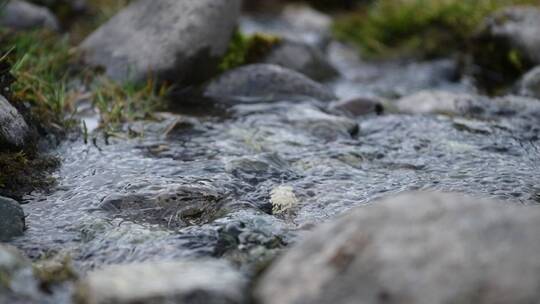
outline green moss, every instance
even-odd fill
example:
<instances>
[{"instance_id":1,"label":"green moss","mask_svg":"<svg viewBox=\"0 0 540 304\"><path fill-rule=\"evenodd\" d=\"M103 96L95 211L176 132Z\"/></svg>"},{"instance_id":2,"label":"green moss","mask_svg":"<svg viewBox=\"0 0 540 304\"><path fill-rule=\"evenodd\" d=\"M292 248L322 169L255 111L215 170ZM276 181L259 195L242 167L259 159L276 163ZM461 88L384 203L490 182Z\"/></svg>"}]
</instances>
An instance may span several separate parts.
<instances>
[{"instance_id":1,"label":"green moss","mask_svg":"<svg viewBox=\"0 0 540 304\"><path fill-rule=\"evenodd\" d=\"M511 49L508 53L508 60L515 68L519 70L523 70L524 67L522 57L520 53L520 52L515 49Z\"/></svg>"},{"instance_id":2,"label":"green moss","mask_svg":"<svg viewBox=\"0 0 540 304\"><path fill-rule=\"evenodd\" d=\"M504 6L522 4L538 4L537 0L379 0L364 8L342 16L334 23L333 30L337 38L353 43L361 49L365 55L379 57L392 57L398 55L424 57L447 55L463 47L470 36L484 19L488 15Z\"/></svg>"},{"instance_id":3,"label":"green moss","mask_svg":"<svg viewBox=\"0 0 540 304\"><path fill-rule=\"evenodd\" d=\"M0 168L3 168L0 172L0 196L5 196L17 199L21 199L23 195L31 192L37 189L45 189L54 184L54 180L49 176L49 172L58 166L58 161L56 158L27 153L22 152L0 152Z\"/></svg>"},{"instance_id":4,"label":"green moss","mask_svg":"<svg viewBox=\"0 0 540 304\"><path fill-rule=\"evenodd\" d=\"M534 66L532 62L518 50L514 48L508 40L494 37L487 33L478 35L468 47L468 64L471 68L465 71L473 77L478 87L490 95L497 95L505 92L511 86L528 70Z\"/></svg>"},{"instance_id":5,"label":"green moss","mask_svg":"<svg viewBox=\"0 0 540 304\"><path fill-rule=\"evenodd\" d=\"M265 34L257 33L251 36L247 36L236 30L231 40L227 53L222 59L219 68L222 72L247 64L256 62L266 55L276 46L282 41L280 37Z\"/></svg>"}]
</instances>

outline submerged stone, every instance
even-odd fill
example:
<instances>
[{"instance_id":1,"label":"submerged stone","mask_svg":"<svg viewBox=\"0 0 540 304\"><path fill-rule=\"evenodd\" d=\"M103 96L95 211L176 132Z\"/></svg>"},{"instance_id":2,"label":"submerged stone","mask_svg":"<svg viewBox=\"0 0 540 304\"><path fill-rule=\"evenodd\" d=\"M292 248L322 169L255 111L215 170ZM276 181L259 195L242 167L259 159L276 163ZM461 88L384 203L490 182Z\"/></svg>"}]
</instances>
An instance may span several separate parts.
<instances>
[{"instance_id":1,"label":"submerged stone","mask_svg":"<svg viewBox=\"0 0 540 304\"><path fill-rule=\"evenodd\" d=\"M328 88L321 84L316 82L297 72L279 66L267 64L255 64L238 68L225 73L214 80L206 87L204 95L208 97L219 101L224 100L233 100L247 102L254 102L309 98L322 101L328 101L336 99L334 93Z\"/></svg>"},{"instance_id":2,"label":"submerged stone","mask_svg":"<svg viewBox=\"0 0 540 304\"><path fill-rule=\"evenodd\" d=\"M139 193L124 195L112 195L106 198L101 205L100 208L118 216L139 222L144 222L154 224L158 224L167 228L174 229L194 225L202 224L210 222L219 211L221 206L220 201L224 198L224 194L220 192L212 186L200 184L169 186L168 188L155 193Z\"/></svg>"},{"instance_id":3,"label":"submerged stone","mask_svg":"<svg viewBox=\"0 0 540 304\"><path fill-rule=\"evenodd\" d=\"M355 209L344 216L317 229L289 251L268 270L256 286L255 297L258 303L300 304L305 303L464 303L492 304L515 303L535 303L540 296L539 286L540 282L540 259L536 258L540 247L540 236L537 232L540 222L540 209L534 206L528 207L449 194L427 193L412 193L379 201L371 205Z\"/></svg>"},{"instance_id":4,"label":"submerged stone","mask_svg":"<svg viewBox=\"0 0 540 304\"><path fill-rule=\"evenodd\" d=\"M141 82L149 78L156 77L161 80L167 80L175 83L190 84L202 82L215 73L220 59L226 51L240 12L241 0L207 0L191 1L159 0L155 1L139 0L133 2L87 38L80 46L84 60L88 65L105 67L107 75L116 80Z\"/></svg>"}]
</instances>

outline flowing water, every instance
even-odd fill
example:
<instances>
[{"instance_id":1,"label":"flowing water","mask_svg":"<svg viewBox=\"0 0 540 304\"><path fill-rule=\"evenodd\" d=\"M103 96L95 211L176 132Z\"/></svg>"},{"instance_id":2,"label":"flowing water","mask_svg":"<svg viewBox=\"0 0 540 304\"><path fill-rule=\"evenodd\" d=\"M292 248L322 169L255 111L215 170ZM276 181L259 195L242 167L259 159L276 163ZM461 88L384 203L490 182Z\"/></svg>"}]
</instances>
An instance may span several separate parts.
<instances>
[{"instance_id":1,"label":"flowing water","mask_svg":"<svg viewBox=\"0 0 540 304\"><path fill-rule=\"evenodd\" d=\"M162 114L160 121L140 122L129 126L136 137L85 144L81 138L64 142L56 152L63 164L56 174L58 185L49 193L34 193L26 198L28 232L13 243L34 259L67 253L81 272L108 264L207 256L230 259L249 272L262 265L316 224L381 197L411 190L435 190L461 192L526 204L537 204L540 200L540 158L538 133L539 115L527 112L508 115L501 113L465 118L432 115L374 114L354 119L327 113L325 105L313 100L284 100L280 102L231 105L207 115ZM455 82L446 72L453 67L446 61L381 65L349 60L342 50L336 50L333 56L344 77L332 85L343 98L360 94L393 96L433 87L455 90L468 90L467 84Z\"/></svg>"}]
</instances>

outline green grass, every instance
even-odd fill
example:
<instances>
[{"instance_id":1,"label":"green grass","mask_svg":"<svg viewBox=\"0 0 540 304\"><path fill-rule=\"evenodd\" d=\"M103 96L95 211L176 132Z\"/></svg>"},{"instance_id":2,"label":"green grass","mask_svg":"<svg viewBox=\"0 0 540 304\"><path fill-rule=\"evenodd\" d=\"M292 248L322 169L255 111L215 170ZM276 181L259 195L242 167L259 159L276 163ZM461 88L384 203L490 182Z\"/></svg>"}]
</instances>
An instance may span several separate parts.
<instances>
[{"instance_id":1,"label":"green grass","mask_svg":"<svg viewBox=\"0 0 540 304\"><path fill-rule=\"evenodd\" d=\"M154 111L163 107L165 98L168 92L166 87L158 86L151 80L142 85L135 85L130 83L120 84L113 82L95 70L83 67L79 64L77 55L70 43L69 36L40 30L36 31L15 33L7 31L0 31L0 44L7 47L1 52L6 54L4 60L10 61L12 65L11 72L17 80L11 87L12 95L12 100L30 103L34 118L48 130L62 130L78 125L74 118L76 103L82 98L91 98L95 105L100 111L103 128L113 128L113 124L148 118Z\"/></svg>"},{"instance_id":2,"label":"green grass","mask_svg":"<svg viewBox=\"0 0 540 304\"><path fill-rule=\"evenodd\" d=\"M118 84L109 79L97 70L81 66L75 47L84 35L93 30L124 6L129 0L106 1L102 0L90 0L91 10L90 16L82 17L74 24L69 33L61 34L43 30L24 31L18 32L0 28L0 88L7 99L20 110L29 124L42 136L53 134L58 137L81 125L75 118L77 104L83 100L90 100L99 111L101 119L101 130L106 133L111 131L118 132L122 123L143 119L152 118L152 113L164 106L168 88L156 85L151 79L144 85L135 85L130 83ZM19 151L0 146L0 195L20 199L24 195L36 189L46 189L55 182L48 174L59 164L56 159L40 154L33 138L26 146Z\"/></svg>"},{"instance_id":3,"label":"green grass","mask_svg":"<svg viewBox=\"0 0 540 304\"><path fill-rule=\"evenodd\" d=\"M256 62L270 52L272 48L281 43L281 38L272 35L256 33L256 34L248 36L243 34L239 31L236 31L233 35L227 51L223 57L219 66L220 71L222 72L247 64Z\"/></svg>"},{"instance_id":4,"label":"green grass","mask_svg":"<svg viewBox=\"0 0 540 304\"><path fill-rule=\"evenodd\" d=\"M75 97L68 87L68 79L73 72L71 60L74 58L67 38L54 33L43 30L17 33L4 30L0 32L0 42L3 47L2 53L7 55L3 58L12 65L11 72L16 80L11 87L11 99L16 102L18 101L30 103L34 118L42 124L48 130L53 129L64 128L73 123L72 118L73 110L70 99Z\"/></svg>"},{"instance_id":5,"label":"green grass","mask_svg":"<svg viewBox=\"0 0 540 304\"><path fill-rule=\"evenodd\" d=\"M355 44L365 55L375 57L394 57L398 56L431 57L446 55L463 47L470 36L477 28L487 15L505 6L527 4L539 5L537 0L380 0L353 13L346 14L338 18L333 27L336 38Z\"/></svg>"},{"instance_id":6,"label":"green grass","mask_svg":"<svg viewBox=\"0 0 540 304\"><path fill-rule=\"evenodd\" d=\"M159 86L152 80L148 80L145 84L139 85L131 83L118 84L103 77L96 81L96 86L93 92L94 103L101 114L102 127L109 130L123 123L146 119L151 119L154 112L165 107L165 98L169 92L169 88L163 85Z\"/></svg>"}]
</instances>

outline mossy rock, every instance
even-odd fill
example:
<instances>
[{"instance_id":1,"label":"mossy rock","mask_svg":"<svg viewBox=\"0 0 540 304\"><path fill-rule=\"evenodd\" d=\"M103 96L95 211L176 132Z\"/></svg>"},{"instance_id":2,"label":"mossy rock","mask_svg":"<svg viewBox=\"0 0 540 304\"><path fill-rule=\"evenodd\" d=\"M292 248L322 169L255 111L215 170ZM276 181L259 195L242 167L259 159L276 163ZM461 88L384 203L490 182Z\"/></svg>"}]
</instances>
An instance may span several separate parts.
<instances>
[{"instance_id":1,"label":"mossy rock","mask_svg":"<svg viewBox=\"0 0 540 304\"><path fill-rule=\"evenodd\" d=\"M524 73L535 65L526 55L503 39L495 39L480 36L471 42L468 48L468 52L462 65L465 73L472 75L475 80L478 87L490 94L497 94L504 91L518 80Z\"/></svg>"},{"instance_id":2,"label":"mossy rock","mask_svg":"<svg viewBox=\"0 0 540 304\"><path fill-rule=\"evenodd\" d=\"M27 154L24 152L0 152L0 168L3 168L0 172L0 195L20 199L26 194L38 189L46 189L54 185L54 179L48 174L59 165L58 159L48 156L44 156L36 154Z\"/></svg>"},{"instance_id":3,"label":"mossy rock","mask_svg":"<svg viewBox=\"0 0 540 304\"><path fill-rule=\"evenodd\" d=\"M276 47L282 43L282 38L272 35L260 33L256 33L252 35L245 35L238 30L234 34L229 45L227 52L223 57L219 66L220 71L224 72L238 67L244 65L255 63L262 59L267 55Z\"/></svg>"},{"instance_id":4,"label":"mossy rock","mask_svg":"<svg viewBox=\"0 0 540 304\"><path fill-rule=\"evenodd\" d=\"M540 17L540 9L533 7L510 7L497 12L487 18L470 41L467 49L469 56L469 70L480 86L490 93L498 93L513 84L526 72L540 63Z\"/></svg>"}]
</instances>

